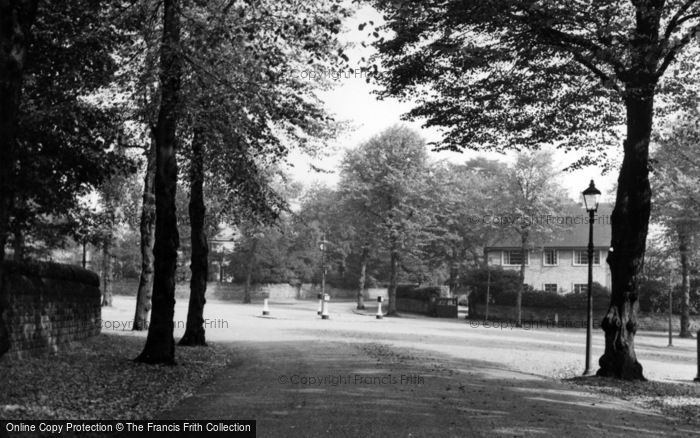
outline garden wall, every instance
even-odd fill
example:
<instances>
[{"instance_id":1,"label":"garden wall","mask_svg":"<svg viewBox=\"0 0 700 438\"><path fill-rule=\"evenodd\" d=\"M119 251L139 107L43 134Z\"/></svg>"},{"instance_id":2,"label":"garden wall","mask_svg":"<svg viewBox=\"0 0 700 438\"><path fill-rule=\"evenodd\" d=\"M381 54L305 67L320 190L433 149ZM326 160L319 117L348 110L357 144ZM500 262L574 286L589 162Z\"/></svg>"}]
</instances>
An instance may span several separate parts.
<instances>
[{"instance_id":1,"label":"garden wall","mask_svg":"<svg viewBox=\"0 0 700 438\"><path fill-rule=\"evenodd\" d=\"M266 296L273 300L296 299L315 299L321 290L320 285L304 284L298 287L285 283L251 285L251 298L255 301L261 301ZM244 294L244 285L239 283L230 283L208 282L206 294L207 299L216 300L242 302ZM114 282L114 295L135 296L138 288L138 279L122 279ZM326 286L326 292L334 299L356 299L356 290L338 288ZM387 288L371 288L366 291L365 300L376 300L377 296L381 296L387 300ZM176 285L176 299L181 300L189 298L189 283L183 282Z\"/></svg>"},{"instance_id":2,"label":"garden wall","mask_svg":"<svg viewBox=\"0 0 700 438\"><path fill-rule=\"evenodd\" d=\"M587 321L587 311L584 309L550 308L539 308L522 306L522 320L543 321L555 321L555 315L563 326L565 321L576 321L576 325L581 321ZM489 304L489 320L498 321L515 321L517 318L517 310L515 306L509 306ZM469 317L475 319L483 319L485 314L485 304L472 304L469 310ZM594 320L601 321L607 310L596 309L594 307L593 314Z\"/></svg>"},{"instance_id":3,"label":"garden wall","mask_svg":"<svg viewBox=\"0 0 700 438\"><path fill-rule=\"evenodd\" d=\"M69 265L41 262L21 263L6 261L0 264L0 355L6 350L9 356L20 356L37 352L56 352L61 346L70 342L94 336L100 333L101 312L100 278L93 272Z\"/></svg>"}]
</instances>

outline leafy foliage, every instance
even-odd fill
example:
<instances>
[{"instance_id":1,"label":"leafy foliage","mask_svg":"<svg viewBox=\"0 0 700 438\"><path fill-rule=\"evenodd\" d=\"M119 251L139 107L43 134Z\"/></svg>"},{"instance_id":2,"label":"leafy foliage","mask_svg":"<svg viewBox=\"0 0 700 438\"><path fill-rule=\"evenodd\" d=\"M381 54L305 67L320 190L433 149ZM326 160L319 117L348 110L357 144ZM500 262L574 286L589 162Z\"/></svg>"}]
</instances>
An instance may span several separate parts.
<instances>
[{"instance_id":1,"label":"leafy foliage","mask_svg":"<svg viewBox=\"0 0 700 438\"><path fill-rule=\"evenodd\" d=\"M185 132L198 128L204 133L210 184L219 186L224 208L235 221L254 220L272 223L285 207L285 199L271 189L270 174L264 170L279 163L293 147L312 152L320 147L319 143L335 133L336 126L315 94L318 84L303 79L299 72L311 63L336 64L342 51L336 36L340 29L340 20L349 13L338 1L308 4L295 2L256 1L253 7L245 2L214 1L190 4L184 12L187 33L183 43L183 56L187 63L184 92Z\"/></svg>"},{"instance_id":2,"label":"leafy foliage","mask_svg":"<svg viewBox=\"0 0 700 438\"><path fill-rule=\"evenodd\" d=\"M123 34L118 26L112 25L110 21L122 24L111 5L72 0L67 2L51 3L40 2L33 37L28 48L29 56L24 72L24 87L22 104L18 122L18 159L13 180L16 201L12 213L11 228L23 231L40 228L39 223L53 221L77 208L79 198L114 175L135 171L134 162L117 151L122 144L122 128L118 106L104 104L99 97L114 79L118 66L112 55L122 42Z\"/></svg>"},{"instance_id":3,"label":"leafy foliage","mask_svg":"<svg viewBox=\"0 0 700 438\"><path fill-rule=\"evenodd\" d=\"M472 289L469 299L472 304L484 304L486 300L486 290L490 282L489 293L489 303L500 305L515 306L519 284L519 280L517 271L496 268L490 268L490 281L488 269L471 270L465 277L464 284ZM522 299L522 305L526 307L578 309L585 309L587 304L587 293L573 293L565 294L551 293L535 290L528 285L523 292ZM610 291L595 281L592 288L593 301L595 309L606 309L610 298Z\"/></svg>"},{"instance_id":4,"label":"leafy foliage","mask_svg":"<svg viewBox=\"0 0 700 438\"><path fill-rule=\"evenodd\" d=\"M375 76L383 87L382 96L417 97L417 106L406 115L410 118L426 118L427 125L445 128L446 134L437 149L460 150L464 148L501 150L539 147L543 143L553 143L566 150L579 149L588 152L573 167L596 162L605 163L606 150L621 143L619 126L625 124L623 106L626 96L644 81L654 84L670 68L675 73L659 86L662 93L681 95L692 68L684 57L700 31L700 5L695 1L678 0L662 2L644 1L632 3L616 0L572 2L561 1L531 2L500 0L485 3L450 1L416 1L374 0L373 4L384 14L386 23L379 31L386 35L375 42L381 67ZM646 19L659 21L659 28L649 29L636 27Z\"/></svg>"}]
</instances>

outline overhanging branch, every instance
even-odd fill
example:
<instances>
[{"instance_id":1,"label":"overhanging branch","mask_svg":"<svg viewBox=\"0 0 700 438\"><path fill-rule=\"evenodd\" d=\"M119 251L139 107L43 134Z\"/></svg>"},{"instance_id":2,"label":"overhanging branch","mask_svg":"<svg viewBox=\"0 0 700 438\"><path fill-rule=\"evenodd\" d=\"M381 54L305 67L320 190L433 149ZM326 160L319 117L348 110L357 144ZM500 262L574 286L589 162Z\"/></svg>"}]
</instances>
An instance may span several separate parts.
<instances>
[{"instance_id":1,"label":"overhanging branch","mask_svg":"<svg viewBox=\"0 0 700 438\"><path fill-rule=\"evenodd\" d=\"M678 42L671 47L663 58L663 60L655 75L658 79L662 76L680 51L688 45L692 41L700 35L700 23L693 26ZM700 14L694 14L697 15L700 17Z\"/></svg>"}]
</instances>

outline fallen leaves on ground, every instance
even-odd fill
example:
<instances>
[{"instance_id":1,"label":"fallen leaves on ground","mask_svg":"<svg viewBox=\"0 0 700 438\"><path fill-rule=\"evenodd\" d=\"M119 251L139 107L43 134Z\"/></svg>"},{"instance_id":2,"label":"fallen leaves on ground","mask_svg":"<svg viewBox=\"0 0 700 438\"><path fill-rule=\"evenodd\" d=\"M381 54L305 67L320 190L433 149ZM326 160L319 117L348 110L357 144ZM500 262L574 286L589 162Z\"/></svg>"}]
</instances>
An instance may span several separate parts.
<instances>
[{"instance_id":1,"label":"fallen leaves on ground","mask_svg":"<svg viewBox=\"0 0 700 438\"><path fill-rule=\"evenodd\" d=\"M570 382L581 385L598 392L634 402L644 407L656 410L669 418L674 418L684 423L700 427L700 383L682 383L647 381L641 382L622 381L617 379L596 377L578 377L569 380Z\"/></svg>"},{"instance_id":2,"label":"fallen leaves on ground","mask_svg":"<svg viewBox=\"0 0 700 438\"><path fill-rule=\"evenodd\" d=\"M143 349L145 333L124 332L125 334L104 334L74 345L55 355L20 359L3 358L0 363L0 417L7 420L16 419L143 419L152 418L160 411L170 407L187 396L225 366L227 362L227 356L222 348L212 344L208 347L176 347L176 366L142 364L132 361Z\"/></svg>"}]
</instances>

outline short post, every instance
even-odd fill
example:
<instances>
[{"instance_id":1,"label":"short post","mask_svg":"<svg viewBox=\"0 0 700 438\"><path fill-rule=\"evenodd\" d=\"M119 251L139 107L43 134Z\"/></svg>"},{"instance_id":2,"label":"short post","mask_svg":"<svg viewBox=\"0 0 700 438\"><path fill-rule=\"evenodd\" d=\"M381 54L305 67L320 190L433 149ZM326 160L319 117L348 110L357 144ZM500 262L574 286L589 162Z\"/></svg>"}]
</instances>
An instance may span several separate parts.
<instances>
[{"instance_id":1,"label":"short post","mask_svg":"<svg viewBox=\"0 0 700 438\"><path fill-rule=\"evenodd\" d=\"M317 314L320 315L322 314L323 308L323 294L321 293L320 292L317 296L319 303Z\"/></svg>"},{"instance_id":2,"label":"short post","mask_svg":"<svg viewBox=\"0 0 700 438\"><path fill-rule=\"evenodd\" d=\"M268 298L264 298L264 302L262 314L265 316L269 315L269 313Z\"/></svg>"},{"instance_id":3,"label":"short post","mask_svg":"<svg viewBox=\"0 0 700 438\"><path fill-rule=\"evenodd\" d=\"M324 294L322 304L322 311L321 318L325 320L329 319L328 304L329 298L330 300L330 295L328 294Z\"/></svg>"},{"instance_id":4,"label":"short post","mask_svg":"<svg viewBox=\"0 0 700 438\"><path fill-rule=\"evenodd\" d=\"M697 374L694 380L695 382L699 382L700 384L700 329L699 329L696 334L697 344Z\"/></svg>"},{"instance_id":5,"label":"short post","mask_svg":"<svg viewBox=\"0 0 700 438\"><path fill-rule=\"evenodd\" d=\"M382 306L382 296L378 296L377 299L378 306L377 309L376 319L383 319Z\"/></svg>"}]
</instances>

